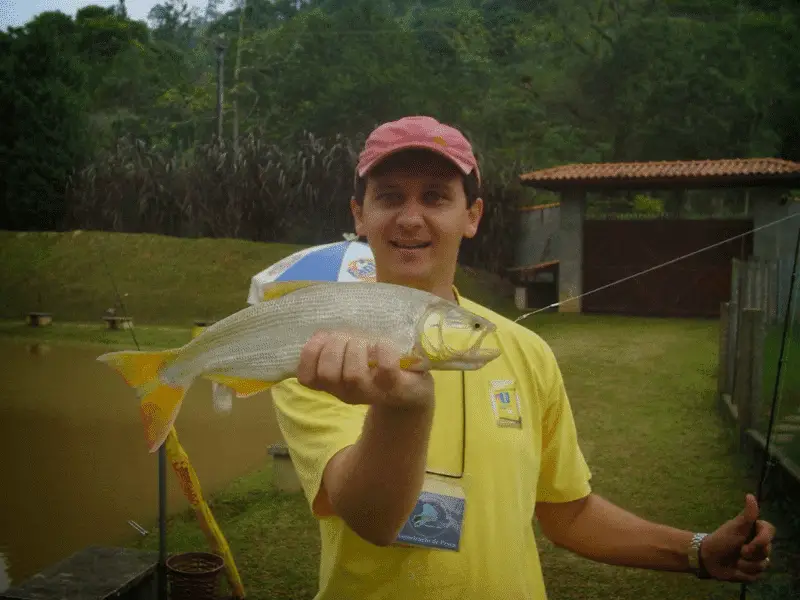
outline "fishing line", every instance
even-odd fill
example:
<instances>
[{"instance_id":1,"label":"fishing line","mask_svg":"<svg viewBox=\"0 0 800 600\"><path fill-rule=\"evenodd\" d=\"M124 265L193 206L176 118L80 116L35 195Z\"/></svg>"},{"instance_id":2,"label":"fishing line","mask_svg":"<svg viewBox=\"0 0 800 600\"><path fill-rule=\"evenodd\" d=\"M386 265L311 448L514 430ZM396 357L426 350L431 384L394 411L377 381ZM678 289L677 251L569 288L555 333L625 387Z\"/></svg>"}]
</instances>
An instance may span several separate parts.
<instances>
[{"instance_id":1,"label":"fishing line","mask_svg":"<svg viewBox=\"0 0 800 600\"><path fill-rule=\"evenodd\" d=\"M792 272L784 320L784 328L778 362L767 434L764 450L764 457L758 484L756 499L757 504L760 504L765 479L768 471L768 466L773 462L769 450L773 431L775 416L777 412L778 399L781 394L783 382L783 368L788 357L787 342L789 333L793 326L795 308L794 303L794 295L797 287L796 283L798 266L798 258L800 254L800 227L797 236ZM740 600L746 599L747 582L741 583ZM756 534L756 525L754 521L747 541L752 541Z\"/></svg>"},{"instance_id":2,"label":"fishing line","mask_svg":"<svg viewBox=\"0 0 800 600\"><path fill-rule=\"evenodd\" d=\"M798 214L792 214L749 230L744 233L727 238L721 241L663 263L654 266L645 270L612 282L604 285L592 290L581 294L527 313L513 320L518 322L528 317L572 301L579 299L653 271L675 263L734 240L751 234L759 230L775 225L779 223L798 216Z\"/></svg>"},{"instance_id":3,"label":"fishing line","mask_svg":"<svg viewBox=\"0 0 800 600\"><path fill-rule=\"evenodd\" d=\"M158 463L159 525L159 546L158 583L158 600L167 600L166 561L166 454L165 443L158 448ZM128 319L128 314L112 273L101 251L100 257L113 288L124 318ZM135 347L140 351L140 347L135 334L132 320L129 328Z\"/></svg>"}]
</instances>

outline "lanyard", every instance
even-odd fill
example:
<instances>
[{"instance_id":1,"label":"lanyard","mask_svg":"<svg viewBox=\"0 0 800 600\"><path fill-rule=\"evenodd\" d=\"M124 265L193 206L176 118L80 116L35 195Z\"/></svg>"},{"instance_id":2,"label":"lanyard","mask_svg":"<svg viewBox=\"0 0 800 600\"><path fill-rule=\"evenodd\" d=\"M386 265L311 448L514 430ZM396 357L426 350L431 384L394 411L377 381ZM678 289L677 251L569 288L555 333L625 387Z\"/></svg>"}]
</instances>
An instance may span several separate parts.
<instances>
[{"instance_id":1,"label":"lanyard","mask_svg":"<svg viewBox=\"0 0 800 600\"><path fill-rule=\"evenodd\" d=\"M456 475L446 473L442 473L426 469L426 473L452 479L460 479L463 477L465 465L466 429L466 395L465 372L461 371L462 403L462 438L461 461L461 466L460 473Z\"/></svg>"}]
</instances>

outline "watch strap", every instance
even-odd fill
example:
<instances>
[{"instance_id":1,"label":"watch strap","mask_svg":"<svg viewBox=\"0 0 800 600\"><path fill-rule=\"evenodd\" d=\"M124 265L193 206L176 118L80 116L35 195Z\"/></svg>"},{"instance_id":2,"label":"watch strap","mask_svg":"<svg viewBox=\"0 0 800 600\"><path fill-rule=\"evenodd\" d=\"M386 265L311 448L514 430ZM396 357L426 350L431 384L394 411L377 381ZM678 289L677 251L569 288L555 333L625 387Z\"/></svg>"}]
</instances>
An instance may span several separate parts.
<instances>
[{"instance_id":1,"label":"watch strap","mask_svg":"<svg viewBox=\"0 0 800 600\"><path fill-rule=\"evenodd\" d=\"M695 533L692 538L688 550L688 560L691 571L700 579L709 579L710 575L703 564L700 552L700 549L702 542L708 535L707 533Z\"/></svg>"}]
</instances>

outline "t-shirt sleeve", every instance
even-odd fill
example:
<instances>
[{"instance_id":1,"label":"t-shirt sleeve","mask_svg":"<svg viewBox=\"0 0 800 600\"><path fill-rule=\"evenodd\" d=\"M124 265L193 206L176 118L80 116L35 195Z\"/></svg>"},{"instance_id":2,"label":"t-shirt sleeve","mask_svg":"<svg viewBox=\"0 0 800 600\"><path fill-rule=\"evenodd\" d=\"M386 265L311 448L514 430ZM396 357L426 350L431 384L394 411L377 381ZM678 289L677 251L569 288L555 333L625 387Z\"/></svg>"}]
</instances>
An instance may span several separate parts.
<instances>
[{"instance_id":1,"label":"t-shirt sleeve","mask_svg":"<svg viewBox=\"0 0 800 600\"><path fill-rule=\"evenodd\" d=\"M545 404L542 415L541 465L537 490L537 501L548 502L567 502L583 498L591 492L590 480L591 473L579 445L575 423L560 369L554 356L548 351L550 365L546 370L550 375L551 387L544 400Z\"/></svg>"},{"instance_id":2,"label":"t-shirt sleeve","mask_svg":"<svg viewBox=\"0 0 800 600\"><path fill-rule=\"evenodd\" d=\"M271 390L277 421L287 446L295 469L314 516L319 518L333 515L326 494L319 494L324 470L328 462L336 453L357 441L361 434L367 407L349 405L329 394L312 390L298 383L294 377L275 385Z\"/></svg>"}]
</instances>

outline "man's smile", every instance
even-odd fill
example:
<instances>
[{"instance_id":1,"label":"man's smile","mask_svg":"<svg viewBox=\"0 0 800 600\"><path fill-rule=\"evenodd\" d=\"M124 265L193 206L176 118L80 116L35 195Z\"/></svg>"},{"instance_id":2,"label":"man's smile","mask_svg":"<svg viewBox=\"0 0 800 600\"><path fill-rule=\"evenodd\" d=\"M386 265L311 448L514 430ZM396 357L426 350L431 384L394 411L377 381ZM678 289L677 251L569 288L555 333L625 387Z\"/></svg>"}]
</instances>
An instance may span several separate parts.
<instances>
[{"instance_id":1,"label":"man's smile","mask_svg":"<svg viewBox=\"0 0 800 600\"><path fill-rule=\"evenodd\" d=\"M392 246L400 249L409 250L428 248L431 244L431 242L409 241L396 241L392 240L390 242Z\"/></svg>"}]
</instances>

